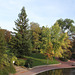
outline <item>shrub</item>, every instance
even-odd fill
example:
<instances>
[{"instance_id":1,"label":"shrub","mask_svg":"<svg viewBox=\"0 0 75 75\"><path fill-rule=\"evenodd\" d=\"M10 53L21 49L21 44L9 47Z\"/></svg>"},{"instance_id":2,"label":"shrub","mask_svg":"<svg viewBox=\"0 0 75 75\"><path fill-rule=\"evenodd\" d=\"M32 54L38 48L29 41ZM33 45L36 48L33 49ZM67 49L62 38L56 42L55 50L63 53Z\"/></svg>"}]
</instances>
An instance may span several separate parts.
<instances>
[{"instance_id":1,"label":"shrub","mask_svg":"<svg viewBox=\"0 0 75 75\"><path fill-rule=\"evenodd\" d=\"M58 58L62 61L68 61L68 59L66 58Z\"/></svg>"},{"instance_id":2,"label":"shrub","mask_svg":"<svg viewBox=\"0 0 75 75\"><path fill-rule=\"evenodd\" d=\"M72 54L71 58L75 59L75 54Z\"/></svg>"},{"instance_id":3,"label":"shrub","mask_svg":"<svg viewBox=\"0 0 75 75\"><path fill-rule=\"evenodd\" d=\"M9 65L11 66L5 66L2 68L0 68L0 75L9 75L9 73L15 73L16 71L12 64Z\"/></svg>"},{"instance_id":4,"label":"shrub","mask_svg":"<svg viewBox=\"0 0 75 75\"><path fill-rule=\"evenodd\" d=\"M9 75L9 73L5 67L4 69L0 70L0 75Z\"/></svg>"},{"instance_id":5,"label":"shrub","mask_svg":"<svg viewBox=\"0 0 75 75\"><path fill-rule=\"evenodd\" d=\"M14 64L18 66L19 66L19 60L16 60Z\"/></svg>"},{"instance_id":6,"label":"shrub","mask_svg":"<svg viewBox=\"0 0 75 75\"><path fill-rule=\"evenodd\" d=\"M70 59L72 54L70 50L66 51L68 52L65 52L62 54L63 58L61 56L60 60L64 61L68 61L68 59Z\"/></svg>"},{"instance_id":7,"label":"shrub","mask_svg":"<svg viewBox=\"0 0 75 75\"><path fill-rule=\"evenodd\" d=\"M6 67L6 68L9 72L10 73L16 73L16 71L13 65L11 63L10 66Z\"/></svg>"},{"instance_id":8,"label":"shrub","mask_svg":"<svg viewBox=\"0 0 75 75\"><path fill-rule=\"evenodd\" d=\"M30 58L29 57L26 61L25 66L29 68L33 67L32 66L33 60Z\"/></svg>"},{"instance_id":9,"label":"shrub","mask_svg":"<svg viewBox=\"0 0 75 75\"><path fill-rule=\"evenodd\" d=\"M15 65L20 66L24 66L26 61L22 59L19 59L15 61Z\"/></svg>"},{"instance_id":10,"label":"shrub","mask_svg":"<svg viewBox=\"0 0 75 75\"><path fill-rule=\"evenodd\" d=\"M26 65L25 64L25 60L21 59L19 61L19 65L22 66Z\"/></svg>"}]
</instances>

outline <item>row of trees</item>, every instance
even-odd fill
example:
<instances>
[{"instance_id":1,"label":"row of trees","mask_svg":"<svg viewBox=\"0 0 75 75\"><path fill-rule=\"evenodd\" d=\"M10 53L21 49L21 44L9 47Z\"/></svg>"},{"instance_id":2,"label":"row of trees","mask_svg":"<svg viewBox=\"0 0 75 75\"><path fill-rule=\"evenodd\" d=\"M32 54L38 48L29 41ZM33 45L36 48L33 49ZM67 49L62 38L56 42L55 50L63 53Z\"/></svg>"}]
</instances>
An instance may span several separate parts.
<instances>
[{"instance_id":1,"label":"row of trees","mask_svg":"<svg viewBox=\"0 0 75 75\"><path fill-rule=\"evenodd\" d=\"M37 52L40 52L47 55L49 58L52 58L53 56L62 57L62 54L65 52L70 52L69 48L73 47L71 45L71 41L67 38L69 38L67 32L65 33L66 32L63 33L60 26L59 25L57 21L51 28L45 27L43 26L42 28L40 27L39 26L37 23L31 23L32 38L32 43L33 47L32 48L34 49L31 49Z\"/></svg>"},{"instance_id":2,"label":"row of trees","mask_svg":"<svg viewBox=\"0 0 75 75\"><path fill-rule=\"evenodd\" d=\"M45 26L40 27L38 23L31 22L29 27L27 15L24 6L21 10L21 12L18 16L18 18L15 22L16 28L14 28L14 31L16 31L11 33L8 31L4 30L5 33L2 32L0 36L1 37L0 40L1 40L0 43L1 44L0 53L1 53L0 56L3 53L4 53L5 49L5 47L7 48L6 52L13 53L15 56L20 57L26 56L29 55L34 52L38 53L42 53L48 56L49 59L50 57L50 59L56 56L59 57L65 57L63 56L68 55L67 57L71 55L72 42L69 39L69 34L75 33L75 26L73 25L74 21L70 19L64 19L66 20L61 19L57 20L55 24L51 27L50 28L48 27L43 27ZM4 41L5 43L6 41L6 46L5 45ZM3 49L2 47L3 44ZM0 30L2 30L1 28ZM2 53L1 51L3 51ZM74 48L73 49L74 51Z\"/></svg>"},{"instance_id":3,"label":"row of trees","mask_svg":"<svg viewBox=\"0 0 75 75\"><path fill-rule=\"evenodd\" d=\"M28 25L28 20L26 12L24 7L23 7L20 14L17 16L19 17L15 22L16 28L13 29L17 32L12 33L12 35L11 39L9 43L10 46L9 47L11 48L11 52L12 52L18 57L23 57L25 55L30 55L31 52L42 53L46 55L50 58L54 57L53 56L61 57L63 56L64 58L64 54L62 53L68 53L66 52L70 53L71 56L71 50L70 52L71 46L72 48L71 41L67 38L69 38L69 34L74 33L75 33L75 26L73 25L74 21L70 19L64 19L66 20L61 19L57 20L55 24L51 27L50 28L48 27L40 27L38 23L31 22L30 24L30 28Z\"/></svg>"}]
</instances>

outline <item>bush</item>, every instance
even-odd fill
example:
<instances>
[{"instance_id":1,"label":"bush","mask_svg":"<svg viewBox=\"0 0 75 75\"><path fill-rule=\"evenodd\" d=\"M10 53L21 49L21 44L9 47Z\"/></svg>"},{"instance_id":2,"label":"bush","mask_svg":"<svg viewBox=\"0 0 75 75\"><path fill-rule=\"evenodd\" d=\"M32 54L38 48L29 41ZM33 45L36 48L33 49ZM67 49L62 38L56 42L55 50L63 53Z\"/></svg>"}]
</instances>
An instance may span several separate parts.
<instances>
[{"instance_id":1,"label":"bush","mask_svg":"<svg viewBox=\"0 0 75 75\"><path fill-rule=\"evenodd\" d=\"M15 65L20 66L24 66L26 61L23 59L19 59L15 61Z\"/></svg>"},{"instance_id":2,"label":"bush","mask_svg":"<svg viewBox=\"0 0 75 75\"><path fill-rule=\"evenodd\" d=\"M66 58L58 58L62 61L68 61L68 59Z\"/></svg>"},{"instance_id":3,"label":"bush","mask_svg":"<svg viewBox=\"0 0 75 75\"><path fill-rule=\"evenodd\" d=\"M75 54L72 54L71 58L75 59Z\"/></svg>"},{"instance_id":4,"label":"bush","mask_svg":"<svg viewBox=\"0 0 75 75\"><path fill-rule=\"evenodd\" d=\"M10 73L16 73L16 71L13 65L11 63L10 66L6 67L6 68L9 72Z\"/></svg>"},{"instance_id":5,"label":"bush","mask_svg":"<svg viewBox=\"0 0 75 75\"><path fill-rule=\"evenodd\" d=\"M19 66L19 60L16 60L14 64L18 66Z\"/></svg>"},{"instance_id":6,"label":"bush","mask_svg":"<svg viewBox=\"0 0 75 75\"><path fill-rule=\"evenodd\" d=\"M12 64L9 65L11 66L6 66L2 68L0 68L0 75L9 75L9 73L16 73L16 71Z\"/></svg>"},{"instance_id":7,"label":"bush","mask_svg":"<svg viewBox=\"0 0 75 75\"><path fill-rule=\"evenodd\" d=\"M68 52L65 52L62 54L63 58L61 56L60 60L64 61L68 61L68 59L70 59L72 54L70 50L66 51Z\"/></svg>"},{"instance_id":8,"label":"bush","mask_svg":"<svg viewBox=\"0 0 75 75\"><path fill-rule=\"evenodd\" d=\"M29 58L26 60L25 66L29 68L33 67L32 66L33 60Z\"/></svg>"},{"instance_id":9,"label":"bush","mask_svg":"<svg viewBox=\"0 0 75 75\"><path fill-rule=\"evenodd\" d=\"M9 75L9 71L8 73L7 69L3 68L5 69L0 69L0 75Z\"/></svg>"}]
</instances>

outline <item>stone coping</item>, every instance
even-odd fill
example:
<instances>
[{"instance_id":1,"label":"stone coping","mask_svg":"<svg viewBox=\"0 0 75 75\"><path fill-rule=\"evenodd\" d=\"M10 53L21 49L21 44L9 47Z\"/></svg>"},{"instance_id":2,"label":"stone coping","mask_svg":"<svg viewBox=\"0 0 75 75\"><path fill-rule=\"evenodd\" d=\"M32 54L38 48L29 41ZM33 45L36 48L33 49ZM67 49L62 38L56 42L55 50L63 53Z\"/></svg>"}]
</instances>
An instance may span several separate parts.
<instances>
[{"instance_id":1,"label":"stone coping","mask_svg":"<svg viewBox=\"0 0 75 75\"><path fill-rule=\"evenodd\" d=\"M29 68L29 70L22 73L16 74L17 75L35 75L46 71L58 69L69 68L75 68L75 65L72 66L72 65L74 62L75 64L75 61L72 62L69 61L65 63L60 61L60 63L59 64L55 64L45 65L36 66L31 68ZM70 63L71 63L72 63L71 65Z\"/></svg>"},{"instance_id":2,"label":"stone coping","mask_svg":"<svg viewBox=\"0 0 75 75\"><path fill-rule=\"evenodd\" d=\"M45 65L36 66L28 69L32 69L40 67L44 67L47 66L45 67L50 66L60 65L61 63L57 64L53 64Z\"/></svg>"},{"instance_id":3,"label":"stone coping","mask_svg":"<svg viewBox=\"0 0 75 75\"><path fill-rule=\"evenodd\" d=\"M64 69L71 68L75 68L75 67L59 67L57 68L53 68L45 70L43 70L39 72L33 74L31 75L35 75L46 71L53 70L59 69L63 69L66 68Z\"/></svg>"},{"instance_id":4,"label":"stone coping","mask_svg":"<svg viewBox=\"0 0 75 75\"><path fill-rule=\"evenodd\" d=\"M36 66L32 68L29 68L30 70L43 67L55 66L55 67L44 69L46 70L42 70L38 72L36 72L30 75L35 75L46 71L58 69L69 68L75 68L75 66L69 66L71 65L66 66L66 64L58 63L60 64L54 64L48 65ZM60 67L56 67L59 66L60 65ZM63 65L63 66L62 67L62 65Z\"/></svg>"}]
</instances>

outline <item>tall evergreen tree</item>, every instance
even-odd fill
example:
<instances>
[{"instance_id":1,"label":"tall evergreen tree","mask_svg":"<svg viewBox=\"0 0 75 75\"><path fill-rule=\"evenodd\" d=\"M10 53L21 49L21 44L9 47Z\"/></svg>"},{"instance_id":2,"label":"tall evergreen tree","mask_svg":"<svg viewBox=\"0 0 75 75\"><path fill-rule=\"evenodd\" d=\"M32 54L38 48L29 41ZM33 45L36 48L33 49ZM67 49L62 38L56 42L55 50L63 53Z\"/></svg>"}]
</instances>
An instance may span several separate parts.
<instances>
[{"instance_id":1,"label":"tall evergreen tree","mask_svg":"<svg viewBox=\"0 0 75 75\"><path fill-rule=\"evenodd\" d=\"M28 28L29 28L28 25L28 20L26 12L24 6L21 10L21 13L17 16L19 17L15 22L16 28L13 29L17 32L14 33L14 35L11 40L11 48L13 49L12 52L14 52L15 55L19 57L22 57L24 55L29 55L30 54L31 44L30 36L30 32Z\"/></svg>"}]
</instances>

